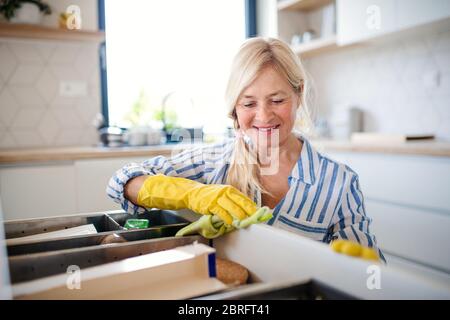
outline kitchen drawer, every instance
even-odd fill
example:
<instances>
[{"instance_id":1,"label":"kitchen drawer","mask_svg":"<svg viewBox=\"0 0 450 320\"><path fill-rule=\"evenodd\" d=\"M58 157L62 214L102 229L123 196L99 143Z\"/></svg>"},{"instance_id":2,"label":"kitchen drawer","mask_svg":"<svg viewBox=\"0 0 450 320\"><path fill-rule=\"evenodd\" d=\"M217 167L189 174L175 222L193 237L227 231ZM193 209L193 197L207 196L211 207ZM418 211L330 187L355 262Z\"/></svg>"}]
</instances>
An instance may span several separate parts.
<instances>
[{"instance_id":1,"label":"kitchen drawer","mask_svg":"<svg viewBox=\"0 0 450 320\"><path fill-rule=\"evenodd\" d=\"M75 177L72 163L65 163L63 164L56 164L29 166L11 167L4 167L0 168L0 191L4 215L4 220L31 218L69 214L77 213L75 194L76 196Z\"/></svg>"},{"instance_id":2,"label":"kitchen drawer","mask_svg":"<svg viewBox=\"0 0 450 320\"><path fill-rule=\"evenodd\" d=\"M360 183L363 193L367 199L378 200L430 209L450 213L450 199L448 195L450 188L450 158L440 157L412 156L403 156L354 152L356 153L328 153L329 157L348 165L360 176Z\"/></svg>"},{"instance_id":3,"label":"kitchen drawer","mask_svg":"<svg viewBox=\"0 0 450 320\"><path fill-rule=\"evenodd\" d=\"M366 209L368 214L373 220L371 230L375 235L380 248L391 254L421 263L450 273L450 232L450 215L437 213L403 206L389 204L376 201L366 200Z\"/></svg>"},{"instance_id":4,"label":"kitchen drawer","mask_svg":"<svg viewBox=\"0 0 450 320\"><path fill-rule=\"evenodd\" d=\"M116 171L125 165L130 162L135 162L140 163L148 159L150 157L137 157L133 158L106 159L84 160L77 160L74 167L75 173L75 183L77 191L76 196L78 212L91 212L96 211L120 209L120 205L116 203L107 195L106 190L107 185L110 179Z\"/></svg>"}]
</instances>

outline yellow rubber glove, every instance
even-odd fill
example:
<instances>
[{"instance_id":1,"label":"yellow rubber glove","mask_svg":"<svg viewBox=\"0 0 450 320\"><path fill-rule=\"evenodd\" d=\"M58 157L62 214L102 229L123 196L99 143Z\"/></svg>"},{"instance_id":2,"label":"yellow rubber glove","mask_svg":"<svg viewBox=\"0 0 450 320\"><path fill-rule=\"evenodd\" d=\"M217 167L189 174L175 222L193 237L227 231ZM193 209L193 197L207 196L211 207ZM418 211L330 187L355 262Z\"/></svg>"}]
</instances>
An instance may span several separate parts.
<instances>
[{"instance_id":1,"label":"yellow rubber glove","mask_svg":"<svg viewBox=\"0 0 450 320\"><path fill-rule=\"evenodd\" d=\"M144 182L138 193L137 204L146 207L173 210L177 210L187 208L195 212L203 214L214 214L218 216L227 224L232 225L233 219L242 220L252 215L256 212L257 208L256 204L245 195L235 188L228 185L204 184L188 179L177 177L171 177L160 174L153 176L149 176Z\"/></svg>"},{"instance_id":2,"label":"yellow rubber glove","mask_svg":"<svg viewBox=\"0 0 450 320\"><path fill-rule=\"evenodd\" d=\"M358 243L347 240L339 239L333 241L330 246L334 251L351 256L358 257L367 260L380 261L379 257L377 253L373 248L365 247Z\"/></svg>"}]
</instances>

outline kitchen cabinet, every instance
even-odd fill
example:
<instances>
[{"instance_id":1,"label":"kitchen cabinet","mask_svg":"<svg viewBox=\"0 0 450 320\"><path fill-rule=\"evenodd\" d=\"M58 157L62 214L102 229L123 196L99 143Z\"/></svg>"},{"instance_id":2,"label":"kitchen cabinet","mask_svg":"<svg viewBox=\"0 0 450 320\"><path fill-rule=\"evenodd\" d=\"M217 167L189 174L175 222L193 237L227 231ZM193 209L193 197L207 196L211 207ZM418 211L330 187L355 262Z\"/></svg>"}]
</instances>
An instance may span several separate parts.
<instances>
[{"instance_id":1,"label":"kitchen cabinet","mask_svg":"<svg viewBox=\"0 0 450 320\"><path fill-rule=\"evenodd\" d=\"M30 218L70 214L77 212L75 180L75 176L72 163L59 163L57 164L48 164L28 166L22 166L4 167L0 168L0 192L4 219L7 220L23 218Z\"/></svg>"},{"instance_id":2,"label":"kitchen cabinet","mask_svg":"<svg viewBox=\"0 0 450 320\"><path fill-rule=\"evenodd\" d=\"M293 51L302 57L310 57L317 54L331 50L336 49L336 46L334 1L330 0L283 0L277 2L277 23L278 37L287 43L290 43ZM302 35L308 31L313 31L312 39L306 40ZM293 36L301 40L301 43L292 43Z\"/></svg>"},{"instance_id":3,"label":"kitchen cabinet","mask_svg":"<svg viewBox=\"0 0 450 320\"><path fill-rule=\"evenodd\" d=\"M397 0L397 28L401 29L423 24L447 18L450 16L450 1L446 0L429 0L425 1L421 0Z\"/></svg>"},{"instance_id":4,"label":"kitchen cabinet","mask_svg":"<svg viewBox=\"0 0 450 320\"><path fill-rule=\"evenodd\" d=\"M447 0L432 0L428 1L416 0L336 0L337 28L337 41L339 45L345 45L366 40L380 36L444 19L450 17L450 2Z\"/></svg>"},{"instance_id":5,"label":"kitchen cabinet","mask_svg":"<svg viewBox=\"0 0 450 320\"><path fill-rule=\"evenodd\" d=\"M100 159L84 160L78 160L74 162L75 180L75 184L77 191L76 197L78 212L87 212L120 209L120 205L115 203L106 195L106 187L111 176L119 169L127 163L132 162L142 162L149 158L145 157L140 157L138 158Z\"/></svg>"},{"instance_id":6,"label":"kitchen cabinet","mask_svg":"<svg viewBox=\"0 0 450 320\"><path fill-rule=\"evenodd\" d=\"M379 246L385 249L389 253L399 257L417 261L424 265L450 273L450 245L450 216L430 211L402 206L396 206L380 201L374 201L368 199L365 204L367 212L373 220L371 231L377 236Z\"/></svg>"},{"instance_id":7,"label":"kitchen cabinet","mask_svg":"<svg viewBox=\"0 0 450 320\"><path fill-rule=\"evenodd\" d=\"M132 162L141 162L149 157L127 157L123 158L79 160L55 162L42 164L7 165L0 167L0 194L5 220L22 219L90 212L120 209L120 205L112 201L106 194L107 183L114 172L127 163Z\"/></svg>"},{"instance_id":8,"label":"kitchen cabinet","mask_svg":"<svg viewBox=\"0 0 450 320\"><path fill-rule=\"evenodd\" d=\"M447 194L450 189L450 157L408 156L347 152L328 152L324 153L331 158L348 165L359 174L360 185L364 195L366 209L367 213L373 220L371 231L376 235L380 248L389 254L421 264L425 267L450 273L450 232L450 201Z\"/></svg>"}]
</instances>

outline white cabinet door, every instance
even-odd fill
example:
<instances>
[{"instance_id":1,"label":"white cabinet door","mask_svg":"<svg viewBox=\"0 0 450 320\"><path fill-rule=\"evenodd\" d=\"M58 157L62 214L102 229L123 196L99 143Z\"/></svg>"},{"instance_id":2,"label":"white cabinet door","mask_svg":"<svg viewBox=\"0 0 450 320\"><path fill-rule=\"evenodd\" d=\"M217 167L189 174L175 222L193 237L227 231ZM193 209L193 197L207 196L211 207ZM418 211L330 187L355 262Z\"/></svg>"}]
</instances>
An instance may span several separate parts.
<instances>
[{"instance_id":1,"label":"white cabinet door","mask_svg":"<svg viewBox=\"0 0 450 320\"><path fill-rule=\"evenodd\" d=\"M67 164L37 165L31 166L9 167L0 168L0 192L4 216L5 220L20 219L24 219L77 213L76 200L75 178L73 164Z\"/></svg>"},{"instance_id":2,"label":"white cabinet door","mask_svg":"<svg viewBox=\"0 0 450 320\"><path fill-rule=\"evenodd\" d=\"M350 152L332 152L325 154L330 158L348 165L359 175L360 183L364 196L367 214L373 219L371 230L377 238L380 248L393 255L420 263L429 267L450 272L450 217L450 199L448 195L450 188L450 159L445 157L408 156Z\"/></svg>"},{"instance_id":3,"label":"white cabinet door","mask_svg":"<svg viewBox=\"0 0 450 320\"><path fill-rule=\"evenodd\" d=\"M359 175L361 187L363 192L367 198L422 208L427 208L438 211L450 212L450 199L448 196L450 188L450 158L442 157L411 156L378 154L374 153L339 153L328 153L330 158L335 159L348 165Z\"/></svg>"},{"instance_id":4,"label":"white cabinet door","mask_svg":"<svg viewBox=\"0 0 450 320\"><path fill-rule=\"evenodd\" d=\"M337 42L342 45L353 43L394 31L396 27L396 0L336 0L336 7L337 31Z\"/></svg>"},{"instance_id":5,"label":"white cabinet door","mask_svg":"<svg viewBox=\"0 0 450 320\"><path fill-rule=\"evenodd\" d=\"M450 0L397 0L397 27L400 29L412 27L446 18L450 16Z\"/></svg>"},{"instance_id":6,"label":"white cabinet door","mask_svg":"<svg viewBox=\"0 0 450 320\"><path fill-rule=\"evenodd\" d=\"M371 231L376 235L379 247L389 253L401 257L420 262L424 265L444 270L450 274L450 214L438 213L400 206L392 205L381 202L366 200L366 209L368 214L373 220Z\"/></svg>"},{"instance_id":7,"label":"white cabinet door","mask_svg":"<svg viewBox=\"0 0 450 320\"><path fill-rule=\"evenodd\" d=\"M149 158L147 157L139 157L135 158L104 159L90 160L80 160L75 162L76 182L78 211L81 213L108 210L115 210L120 209L120 205L115 203L112 199L107 196L106 192L106 188L109 180L116 171L129 162L137 162L139 163Z\"/></svg>"},{"instance_id":8,"label":"white cabinet door","mask_svg":"<svg viewBox=\"0 0 450 320\"><path fill-rule=\"evenodd\" d=\"M344 45L366 40L382 35L395 32L445 19L450 17L450 1L446 0L336 0L337 40L340 45Z\"/></svg>"}]
</instances>

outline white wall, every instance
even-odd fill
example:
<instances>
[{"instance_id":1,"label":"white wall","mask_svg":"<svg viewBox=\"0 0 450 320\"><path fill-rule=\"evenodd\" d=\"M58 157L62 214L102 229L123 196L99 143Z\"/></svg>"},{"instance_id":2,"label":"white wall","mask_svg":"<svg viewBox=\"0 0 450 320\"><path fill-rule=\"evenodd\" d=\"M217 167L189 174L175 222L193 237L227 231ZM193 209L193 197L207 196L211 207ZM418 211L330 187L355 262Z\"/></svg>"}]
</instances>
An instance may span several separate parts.
<instances>
[{"instance_id":1,"label":"white wall","mask_svg":"<svg viewBox=\"0 0 450 320\"><path fill-rule=\"evenodd\" d=\"M394 41L375 44L360 44L354 47L320 55L305 61L305 65L315 82L316 96L316 105L320 115L330 115L331 111L341 105L353 105L357 106L365 111L365 129L369 131L392 132L435 132L439 138L450 140L450 30L443 32L435 32L431 34L398 39ZM432 78L436 72L440 78L440 85L436 87L426 85L426 80Z\"/></svg>"}]
</instances>

